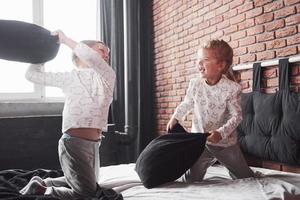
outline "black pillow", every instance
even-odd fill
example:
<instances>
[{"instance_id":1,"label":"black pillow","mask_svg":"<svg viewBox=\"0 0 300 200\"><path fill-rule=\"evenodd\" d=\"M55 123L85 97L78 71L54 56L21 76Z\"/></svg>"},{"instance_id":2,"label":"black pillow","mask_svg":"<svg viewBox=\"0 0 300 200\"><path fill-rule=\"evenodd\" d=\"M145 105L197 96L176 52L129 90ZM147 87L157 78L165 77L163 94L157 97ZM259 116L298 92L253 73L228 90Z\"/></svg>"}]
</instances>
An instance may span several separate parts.
<instances>
[{"instance_id":1,"label":"black pillow","mask_svg":"<svg viewBox=\"0 0 300 200\"><path fill-rule=\"evenodd\" d=\"M178 123L171 132L173 133L160 136L151 141L141 153L138 158L136 162L136 167L135 169L141 180L143 184L146 188L152 188L168 182L174 181L183 175L196 161L204 150L206 141L208 134L194 133L187 133Z\"/></svg>"},{"instance_id":2,"label":"black pillow","mask_svg":"<svg viewBox=\"0 0 300 200\"><path fill-rule=\"evenodd\" d=\"M56 56L59 49L58 37L51 35L51 32L37 25L20 21L10 20L0 20L0 58L5 60L22 62L31 63L43 63L48 61L52 59Z\"/></svg>"}]
</instances>

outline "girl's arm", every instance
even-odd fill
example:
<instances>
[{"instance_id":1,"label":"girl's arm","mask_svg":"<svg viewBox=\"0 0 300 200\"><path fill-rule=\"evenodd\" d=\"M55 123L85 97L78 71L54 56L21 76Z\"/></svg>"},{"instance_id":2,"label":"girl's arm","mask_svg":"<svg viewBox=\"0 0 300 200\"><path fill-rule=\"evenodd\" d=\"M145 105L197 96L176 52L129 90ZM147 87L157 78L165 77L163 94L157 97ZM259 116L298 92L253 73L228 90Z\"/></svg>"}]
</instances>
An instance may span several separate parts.
<instances>
[{"instance_id":1,"label":"girl's arm","mask_svg":"<svg viewBox=\"0 0 300 200\"><path fill-rule=\"evenodd\" d=\"M34 83L42 85L52 86L56 87L63 88L64 84L67 79L67 77L66 73L59 72L55 73L51 72L44 72L42 71L43 67L43 64L31 64L25 74L26 79Z\"/></svg>"},{"instance_id":2,"label":"girl's arm","mask_svg":"<svg viewBox=\"0 0 300 200\"><path fill-rule=\"evenodd\" d=\"M172 117L180 121L183 120L186 115L193 109L194 105L194 98L193 100L194 94L194 85L196 80L194 79L192 79L189 83L188 89L187 90L186 95L183 102L180 103L177 107Z\"/></svg>"},{"instance_id":3,"label":"girl's arm","mask_svg":"<svg viewBox=\"0 0 300 200\"><path fill-rule=\"evenodd\" d=\"M241 88L239 86L239 89L233 93L233 95L228 99L227 103L227 107L229 111L231 117L223 126L216 130L221 134L221 135L223 139L228 137L238 126L242 120L241 100L241 95L240 97L241 92Z\"/></svg>"}]
</instances>

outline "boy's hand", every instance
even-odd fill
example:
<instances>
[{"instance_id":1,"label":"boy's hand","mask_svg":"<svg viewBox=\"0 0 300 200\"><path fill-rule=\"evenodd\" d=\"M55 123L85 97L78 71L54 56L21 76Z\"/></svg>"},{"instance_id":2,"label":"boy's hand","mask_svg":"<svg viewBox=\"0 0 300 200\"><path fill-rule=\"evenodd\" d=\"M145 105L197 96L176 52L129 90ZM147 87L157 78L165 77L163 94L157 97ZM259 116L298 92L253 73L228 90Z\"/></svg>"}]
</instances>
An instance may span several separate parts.
<instances>
[{"instance_id":1,"label":"boy's hand","mask_svg":"<svg viewBox=\"0 0 300 200\"><path fill-rule=\"evenodd\" d=\"M166 128L167 132L173 128L176 123L178 123L178 120L176 118L172 117L168 123Z\"/></svg>"},{"instance_id":2,"label":"boy's hand","mask_svg":"<svg viewBox=\"0 0 300 200\"><path fill-rule=\"evenodd\" d=\"M65 42L67 38L65 34L60 30L57 30L53 32L52 31L51 35L57 35L59 39L59 43L65 43Z\"/></svg>"},{"instance_id":3,"label":"boy's hand","mask_svg":"<svg viewBox=\"0 0 300 200\"><path fill-rule=\"evenodd\" d=\"M207 137L207 140L212 143L218 143L222 138L221 134L217 131L213 131L209 132L210 134L211 135Z\"/></svg>"}]
</instances>

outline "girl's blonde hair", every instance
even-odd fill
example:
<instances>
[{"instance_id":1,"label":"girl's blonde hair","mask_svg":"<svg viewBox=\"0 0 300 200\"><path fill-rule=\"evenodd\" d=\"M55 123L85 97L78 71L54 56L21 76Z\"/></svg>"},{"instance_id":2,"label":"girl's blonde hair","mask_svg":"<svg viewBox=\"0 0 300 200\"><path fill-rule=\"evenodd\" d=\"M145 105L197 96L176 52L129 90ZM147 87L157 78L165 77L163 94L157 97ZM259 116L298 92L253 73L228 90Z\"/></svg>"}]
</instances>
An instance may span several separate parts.
<instances>
[{"instance_id":1,"label":"girl's blonde hair","mask_svg":"<svg viewBox=\"0 0 300 200\"><path fill-rule=\"evenodd\" d=\"M95 47L93 46L97 44L101 44L105 46L107 45L104 43L104 42L96 40L84 40L80 42L83 43L90 47L90 48ZM76 54L72 53L72 60L75 65L77 65L77 60L78 58Z\"/></svg>"},{"instance_id":2,"label":"girl's blonde hair","mask_svg":"<svg viewBox=\"0 0 300 200\"><path fill-rule=\"evenodd\" d=\"M212 39L202 44L201 48L204 49L209 49L214 50L217 58L219 62L224 62L224 60L226 64L223 72L226 76L228 78L231 80L236 81L236 78L235 78L232 70L231 67L233 60L233 50L228 43L223 40L216 39Z\"/></svg>"}]
</instances>

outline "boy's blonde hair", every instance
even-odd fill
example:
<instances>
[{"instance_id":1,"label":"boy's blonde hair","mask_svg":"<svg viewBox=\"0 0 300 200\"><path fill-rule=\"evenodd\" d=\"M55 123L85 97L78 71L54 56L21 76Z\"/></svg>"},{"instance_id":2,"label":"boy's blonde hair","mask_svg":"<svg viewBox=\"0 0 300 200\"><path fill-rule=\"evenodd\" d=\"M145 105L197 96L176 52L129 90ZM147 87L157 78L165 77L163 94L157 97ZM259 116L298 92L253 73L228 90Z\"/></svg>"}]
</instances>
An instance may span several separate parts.
<instances>
[{"instance_id":1,"label":"boy's blonde hair","mask_svg":"<svg viewBox=\"0 0 300 200\"><path fill-rule=\"evenodd\" d=\"M231 80L236 81L236 80L233 74L231 67L233 60L233 50L228 43L223 40L216 39L212 39L202 44L201 48L203 49L207 49L214 50L217 58L219 62L224 62L224 60L226 64L223 73L224 74Z\"/></svg>"},{"instance_id":2,"label":"boy's blonde hair","mask_svg":"<svg viewBox=\"0 0 300 200\"><path fill-rule=\"evenodd\" d=\"M80 42L83 43L90 47L91 48L95 46L93 45L100 44L101 44L105 46L106 48L106 44L104 42L96 40L84 40ZM72 60L75 65L77 65L77 60L78 58L76 54L72 53Z\"/></svg>"}]
</instances>

